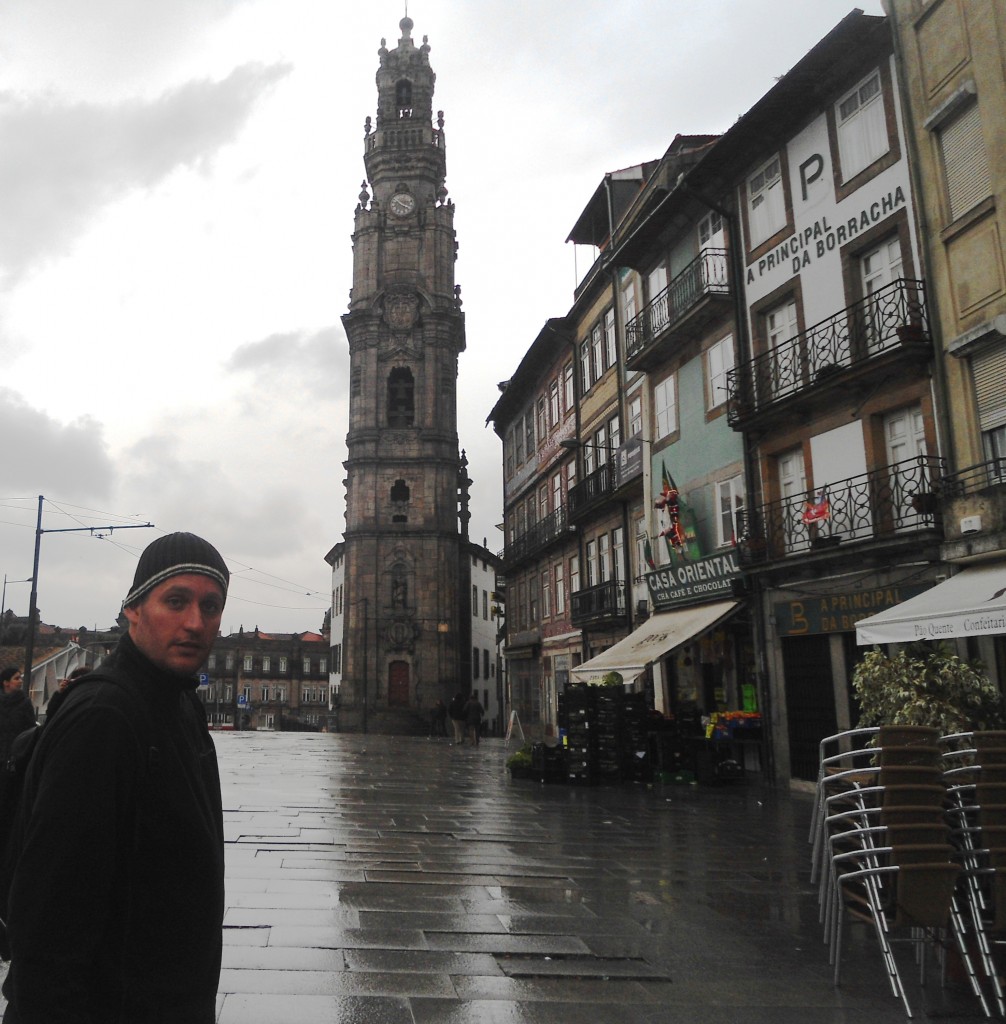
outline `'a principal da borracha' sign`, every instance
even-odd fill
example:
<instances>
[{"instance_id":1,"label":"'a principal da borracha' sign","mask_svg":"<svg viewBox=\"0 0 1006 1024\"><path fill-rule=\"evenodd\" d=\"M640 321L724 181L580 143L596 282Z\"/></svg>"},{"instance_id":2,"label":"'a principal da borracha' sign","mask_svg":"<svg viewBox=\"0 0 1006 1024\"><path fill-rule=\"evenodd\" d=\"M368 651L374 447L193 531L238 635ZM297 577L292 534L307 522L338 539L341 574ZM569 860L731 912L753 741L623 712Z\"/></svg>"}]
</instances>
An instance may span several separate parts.
<instances>
[{"instance_id":1,"label":"'a principal da borracha' sign","mask_svg":"<svg viewBox=\"0 0 1006 1024\"><path fill-rule=\"evenodd\" d=\"M742 574L737 562L736 550L731 550L725 553L688 561L681 561L675 566L667 566L648 573L646 579L653 606L658 610L710 600L719 600L732 595L731 581Z\"/></svg>"}]
</instances>

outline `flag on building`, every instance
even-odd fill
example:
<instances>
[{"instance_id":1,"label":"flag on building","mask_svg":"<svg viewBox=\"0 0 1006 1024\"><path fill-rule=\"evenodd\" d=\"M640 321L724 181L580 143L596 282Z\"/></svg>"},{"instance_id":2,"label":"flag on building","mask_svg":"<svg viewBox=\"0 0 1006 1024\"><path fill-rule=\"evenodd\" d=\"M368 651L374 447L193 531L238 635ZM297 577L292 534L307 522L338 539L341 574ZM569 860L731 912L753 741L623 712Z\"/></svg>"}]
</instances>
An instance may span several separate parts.
<instances>
[{"instance_id":1,"label":"flag on building","mask_svg":"<svg viewBox=\"0 0 1006 1024\"><path fill-rule=\"evenodd\" d=\"M651 570L656 569L656 563L653 554L651 543L649 537L647 536L644 542L644 551L643 551L645 562Z\"/></svg>"},{"instance_id":2,"label":"flag on building","mask_svg":"<svg viewBox=\"0 0 1006 1024\"><path fill-rule=\"evenodd\" d=\"M823 487L820 492L815 502L806 502L802 517L803 524L810 525L814 523L826 521L830 515L830 505L827 494L827 487Z\"/></svg>"}]
</instances>

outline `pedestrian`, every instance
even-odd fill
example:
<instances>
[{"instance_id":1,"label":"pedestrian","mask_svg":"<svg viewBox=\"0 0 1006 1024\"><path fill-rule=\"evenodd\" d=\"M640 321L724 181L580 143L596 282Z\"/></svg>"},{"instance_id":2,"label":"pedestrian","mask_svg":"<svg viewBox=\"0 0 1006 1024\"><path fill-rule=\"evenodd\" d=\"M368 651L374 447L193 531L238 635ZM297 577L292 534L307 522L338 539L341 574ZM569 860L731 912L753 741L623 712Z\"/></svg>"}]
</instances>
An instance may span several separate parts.
<instances>
[{"instance_id":1,"label":"pedestrian","mask_svg":"<svg viewBox=\"0 0 1006 1024\"><path fill-rule=\"evenodd\" d=\"M46 726L27 770L15 836L19 851L12 879L7 921L12 960L3 990L9 1001L3 1024L214 1024L221 959L224 871L221 792L215 750L196 691L198 676L218 633L229 580L227 565L213 545L190 533L174 533L157 539L143 551L122 610L129 628L96 672L107 679L79 683L68 691L57 716Z\"/></svg>"},{"instance_id":2,"label":"pedestrian","mask_svg":"<svg viewBox=\"0 0 1006 1024\"><path fill-rule=\"evenodd\" d=\"M478 746L480 742L481 725L484 712L484 708L478 700L476 693L473 691L464 705L465 720L467 724L469 736L472 744Z\"/></svg>"},{"instance_id":3,"label":"pedestrian","mask_svg":"<svg viewBox=\"0 0 1006 1024\"><path fill-rule=\"evenodd\" d=\"M442 699L438 699L430 712L430 734L431 738L438 737L447 737L446 725L447 709Z\"/></svg>"},{"instance_id":4,"label":"pedestrian","mask_svg":"<svg viewBox=\"0 0 1006 1024\"><path fill-rule=\"evenodd\" d=\"M23 690L23 674L21 668L9 667L0 672L0 682L2 686L0 697L0 764L5 763L10 753L12 744L17 735L37 724L31 702Z\"/></svg>"},{"instance_id":5,"label":"pedestrian","mask_svg":"<svg viewBox=\"0 0 1006 1024\"><path fill-rule=\"evenodd\" d=\"M463 745L464 741L465 711L465 699L462 693L458 692L452 699L448 707L448 714L452 723L454 743Z\"/></svg>"},{"instance_id":6,"label":"pedestrian","mask_svg":"<svg viewBox=\"0 0 1006 1024\"><path fill-rule=\"evenodd\" d=\"M45 713L46 722L50 720L56 712L65 698L67 689L70 683L79 678L87 674L91 671L85 666L81 666L74 669L68 677L60 680L57 690L50 698L46 706Z\"/></svg>"}]
</instances>

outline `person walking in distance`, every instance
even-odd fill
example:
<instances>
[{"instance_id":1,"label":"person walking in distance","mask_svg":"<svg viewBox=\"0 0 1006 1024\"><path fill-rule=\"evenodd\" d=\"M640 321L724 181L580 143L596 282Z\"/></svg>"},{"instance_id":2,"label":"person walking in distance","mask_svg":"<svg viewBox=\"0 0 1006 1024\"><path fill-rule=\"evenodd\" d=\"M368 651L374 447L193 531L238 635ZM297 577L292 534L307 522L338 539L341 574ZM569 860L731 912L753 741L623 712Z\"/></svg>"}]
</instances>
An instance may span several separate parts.
<instances>
[{"instance_id":1,"label":"person walking in distance","mask_svg":"<svg viewBox=\"0 0 1006 1024\"><path fill-rule=\"evenodd\" d=\"M467 725L470 740L473 746L478 746L480 742L481 725L484 712L483 707L479 701L474 690L470 695L464 707L465 718Z\"/></svg>"},{"instance_id":2,"label":"person walking in distance","mask_svg":"<svg viewBox=\"0 0 1006 1024\"><path fill-rule=\"evenodd\" d=\"M11 746L16 736L36 724L35 714L31 703L23 690L23 676L21 668L11 667L0 672L0 682L2 686L0 697L0 763L6 762L11 750Z\"/></svg>"},{"instance_id":3,"label":"person walking in distance","mask_svg":"<svg viewBox=\"0 0 1006 1024\"><path fill-rule=\"evenodd\" d=\"M458 692L452 699L448 707L448 714L451 720L453 731L453 742L460 745L464 743L465 712L465 699L462 693Z\"/></svg>"},{"instance_id":4,"label":"person walking in distance","mask_svg":"<svg viewBox=\"0 0 1006 1024\"><path fill-rule=\"evenodd\" d=\"M7 918L11 965L3 988L8 1001L3 1024L214 1024L221 959L224 863L221 794L215 750L195 688L218 632L229 581L227 565L212 544L188 532L159 537L143 551L122 609L129 629L92 677L76 681L40 737L27 772L15 835L20 853L13 871Z\"/></svg>"}]
</instances>

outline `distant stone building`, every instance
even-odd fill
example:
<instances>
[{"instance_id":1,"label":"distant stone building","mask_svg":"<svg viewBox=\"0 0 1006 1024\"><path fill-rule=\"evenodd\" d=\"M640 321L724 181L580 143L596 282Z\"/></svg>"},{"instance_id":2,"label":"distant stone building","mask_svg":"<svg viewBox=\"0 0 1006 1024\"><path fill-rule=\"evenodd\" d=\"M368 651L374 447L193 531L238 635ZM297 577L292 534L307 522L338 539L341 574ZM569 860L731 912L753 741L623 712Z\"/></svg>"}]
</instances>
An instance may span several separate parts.
<instances>
[{"instance_id":1,"label":"distant stone building","mask_svg":"<svg viewBox=\"0 0 1006 1024\"><path fill-rule=\"evenodd\" d=\"M412 732L427 728L429 707L460 689L467 693L471 676L470 564L466 554L468 475L458 442L456 403L458 357L465 347L464 319L454 278L455 249L454 205L447 197L445 143L442 111L433 122L434 81L426 40L418 48L411 37L413 22L407 17L400 22L402 36L393 51L381 44L376 124L366 118L364 148L366 175L355 214L353 283L349 312L342 318L350 348L350 394L344 551L341 632L333 608L332 645L340 650L340 727L349 731Z\"/></svg>"},{"instance_id":2,"label":"distant stone building","mask_svg":"<svg viewBox=\"0 0 1006 1024\"><path fill-rule=\"evenodd\" d=\"M207 681L199 690L211 727L225 729L320 731L329 728L329 644L325 637L319 633L268 634L256 629L247 632L242 630L218 638L204 668Z\"/></svg>"}]
</instances>

